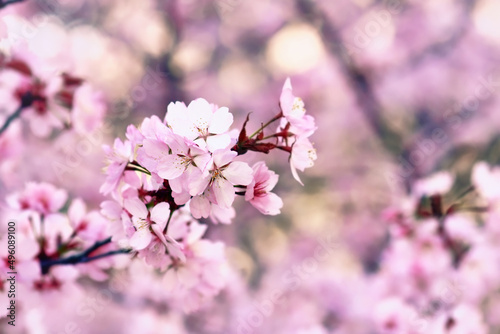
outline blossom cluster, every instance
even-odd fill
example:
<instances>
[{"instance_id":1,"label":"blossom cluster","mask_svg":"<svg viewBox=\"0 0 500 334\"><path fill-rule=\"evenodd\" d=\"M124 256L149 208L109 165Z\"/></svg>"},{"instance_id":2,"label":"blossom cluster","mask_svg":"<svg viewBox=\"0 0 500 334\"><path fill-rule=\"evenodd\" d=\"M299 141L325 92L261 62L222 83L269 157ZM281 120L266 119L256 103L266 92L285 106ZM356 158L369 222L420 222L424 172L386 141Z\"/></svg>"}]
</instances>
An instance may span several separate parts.
<instances>
[{"instance_id":1,"label":"blossom cluster","mask_svg":"<svg viewBox=\"0 0 500 334\"><path fill-rule=\"evenodd\" d=\"M278 215L283 205L281 198L272 191L278 181L278 175L267 167L264 161L258 161L251 166L239 157L249 151L268 153L274 149L280 149L290 153L291 169L296 179L301 182L296 171L312 166L317 156L308 138L316 129L313 117L305 114L304 103L292 94L291 84L287 79L280 100L281 111L252 135L246 135L247 118L241 130L231 130L233 116L226 107L219 107L200 98L186 105L181 102L171 103L163 120L156 116L145 118L138 129L133 125L128 126L125 140L115 139L113 147L105 147L108 160L106 171L107 179L100 189L103 194L112 194L113 200L102 202L102 214L109 219L112 239L119 247L132 249L150 265L166 273L164 278L167 285L179 295L191 296L183 300L192 300L215 295L224 285L227 270L224 255L224 244L203 238L208 225L200 223L199 219L209 219L212 223L230 224L237 215L233 206L236 195L240 195L263 214ZM264 136L264 129L278 119L281 123L274 133Z\"/></svg>"},{"instance_id":2,"label":"blossom cluster","mask_svg":"<svg viewBox=\"0 0 500 334\"><path fill-rule=\"evenodd\" d=\"M490 167L486 162L478 162L472 170L472 186L457 196L449 196L455 179L451 173L441 172L414 183L412 195L406 199L401 207L388 209L383 216L391 223L390 235L392 239L383 254L380 270L373 280L377 300L373 319L380 333L488 333L488 328L495 325L499 310L493 300L494 291L498 291L500 274L498 211L500 196L500 169Z\"/></svg>"},{"instance_id":3,"label":"blossom cluster","mask_svg":"<svg viewBox=\"0 0 500 334\"><path fill-rule=\"evenodd\" d=\"M29 123L29 127L34 136L46 138L55 130L59 130L72 128L79 133L84 133L92 131L100 124L105 112L105 106L102 95L89 83L78 77L65 72L49 72L41 71L37 73L38 69L43 68L43 64L39 64L40 60L27 57L28 53L22 53L10 56L0 53L0 95L3 101L0 122L7 125L8 117L18 117L17 113ZM0 133L8 129L6 127L1 129Z\"/></svg>"},{"instance_id":4,"label":"blossom cluster","mask_svg":"<svg viewBox=\"0 0 500 334\"><path fill-rule=\"evenodd\" d=\"M69 202L67 192L47 183L28 182L23 190L9 195L2 206L2 210L15 226L17 252L15 260L18 281L29 290L45 294L49 294L55 291L64 291L76 283L76 279L83 275L98 281L108 279L107 269L115 265L116 258L108 257L109 252L117 252L117 247L107 240L107 221L98 211L88 210L83 200L78 197ZM3 285L6 278L5 273L11 271L7 266L7 248L0 250L2 261L1 279ZM7 234L3 234L2 238L7 238ZM30 296L20 296L26 299ZM79 261L85 257L86 261Z\"/></svg>"}]
</instances>

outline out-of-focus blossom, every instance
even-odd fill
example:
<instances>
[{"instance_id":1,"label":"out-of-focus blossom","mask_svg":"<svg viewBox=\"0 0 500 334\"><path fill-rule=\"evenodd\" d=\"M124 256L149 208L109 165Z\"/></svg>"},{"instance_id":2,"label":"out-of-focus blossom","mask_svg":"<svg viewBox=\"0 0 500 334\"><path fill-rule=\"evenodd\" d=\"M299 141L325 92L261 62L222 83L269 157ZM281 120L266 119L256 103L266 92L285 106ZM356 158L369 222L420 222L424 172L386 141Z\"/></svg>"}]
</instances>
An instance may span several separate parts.
<instances>
[{"instance_id":1,"label":"out-of-focus blossom","mask_svg":"<svg viewBox=\"0 0 500 334\"><path fill-rule=\"evenodd\" d=\"M6 200L13 209L22 210L32 210L40 214L45 215L59 211L66 202L68 196L66 191L62 189L58 189L54 186L52 184L44 183L29 182L23 191L15 194L10 195Z\"/></svg>"}]
</instances>

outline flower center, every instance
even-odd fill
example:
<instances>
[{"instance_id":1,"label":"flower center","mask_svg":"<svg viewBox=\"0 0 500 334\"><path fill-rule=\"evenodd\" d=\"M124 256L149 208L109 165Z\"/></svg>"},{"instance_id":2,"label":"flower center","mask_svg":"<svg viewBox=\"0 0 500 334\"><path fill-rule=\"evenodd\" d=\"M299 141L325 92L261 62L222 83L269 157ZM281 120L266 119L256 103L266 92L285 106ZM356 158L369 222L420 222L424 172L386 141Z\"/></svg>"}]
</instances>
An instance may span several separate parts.
<instances>
[{"instance_id":1,"label":"flower center","mask_svg":"<svg viewBox=\"0 0 500 334\"><path fill-rule=\"evenodd\" d=\"M143 218L139 218L134 226L136 227L136 230L141 230L139 229L147 228L149 227L149 223L144 219Z\"/></svg>"},{"instance_id":2,"label":"flower center","mask_svg":"<svg viewBox=\"0 0 500 334\"><path fill-rule=\"evenodd\" d=\"M292 107L292 112L297 113L303 114L306 112L305 107L305 105L302 99L298 97L295 97Z\"/></svg>"}]
</instances>

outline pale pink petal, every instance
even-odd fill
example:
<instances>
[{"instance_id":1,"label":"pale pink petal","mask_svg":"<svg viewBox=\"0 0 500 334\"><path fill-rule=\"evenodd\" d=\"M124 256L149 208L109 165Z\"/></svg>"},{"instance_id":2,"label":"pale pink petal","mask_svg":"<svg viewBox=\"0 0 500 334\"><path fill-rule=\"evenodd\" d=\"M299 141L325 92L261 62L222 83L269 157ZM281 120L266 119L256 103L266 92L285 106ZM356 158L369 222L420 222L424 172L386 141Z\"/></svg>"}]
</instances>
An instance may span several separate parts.
<instances>
[{"instance_id":1,"label":"pale pink petal","mask_svg":"<svg viewBox=\"0 0 500 334\"><path fill-rule=\"evenodd\" d=\"M280 210L283 206L283 202L280 197L273 193L268 193L263 196L257 197L249 202L262 213L268 215L275 215L280 214Z\"/></svg>"},{"instance_id":2,"label":"pale pink petal","mask_svg":"<svg viewBox=\"0 0 500 334\"><path fill-rule=\"evenodd\" d=\"M205 196L201 195L200 196L196 196L192 198L189 205L190 207L191 214L192 214L194 218L199 219L203 217L203 218L207 218L210 214L210 202Z\"/></svg>"},{"instance_id":3,"label":"pale pink petal","mask_svg":"<svg viewBox=\"0 0 500 334\"><path fill-rule=\"evenodd\" d=\"M297 182L303 186L304 186L304 185L299 176L297 172L297 170L292 162L292 160L290 165L292 174L292 175Z\"/></svg>"},{"instance_id":4,"label":"pale pink petal","mask_svg":"<svg viewBox=\"0 0 500 334\"><path fill-rule=\"evenodd\" d=\"M178 120L182 120L185 116L187 113L187 106L182 102L172 102L168 105L167 110L167 112L165 116L165 122L171 126L176 123L177 123Z\"/></svg>"},{"instance_id":5,"label":"pale pink petal","mask_svg":"<svg viewBox=\"0 0 500 334\"><path fill-rule=\"evenodd\" d=\"M130 245L133 249L137 250L141 250L147 247L150 243L152 239L152 235L148 228L139 228L133 235L130 239Z\"/></svg>"},{"instance_id":6,"label":"pale pink petal","mask_svg":"<svg viewBox=\"0 0 500 334\"><path fill-rule=\"evenodd\" d=\"M19 281L26 284L30 284L41 277L41 268L40 264L38 260L31 260L27 261L16 263L16 269L19 274Z\"/></svg>"},{"instance_id":7,"label":"pale pink petal","mask_svg":"<svg viewBox=\"0 0 500 334\"><path fill-rule=\"evenodd\" d=\"M164 226L163 227L157 224L153 224L151 227L152 229L155 234L166 247L168 246L168 243L163 232Z\"/></svg>"},{"instance_id":8,"label":"pale pink petal","mask_svg":"<svg viewBox=\"0 0 500 334\"><path fill-rule=\"evenodd\" d=\"M215 224L219 223L224 224L231 224L232 220L236 215L235 209L233 207L227 208L222 208L216 205L212 205L211 208L211 213L210 217L211 221Z\"/></svg>"},{"instance_id":9,"label":"pale pink petal","mask_svg":"<svg viewBox=\"0 0 500 334\"><path fill-rule=\"evenodd\" d=\"M191 195L187 192L183 191L178 193L174 192L172 193L173 199L174 197L174 202L178 205L183 205L187 203L191 198Z\"/></svg>"},{"instance_id":10,"label":"pale pink petal","mask_svg":"<svg viewBox=\"0 0 500 334\"><path fill-rule=\"evenodd\" d=\"M205 176L201 175L201 171L197 176L195 172L191 175L190 175L188 183L189 193L191 196L195 196L200 194L204 192L210 182L210 176Z\"/></svg>"},{"instance_id":11,"label":"pale pink petal","mask_svg":"<svg viewBox=\"0 0 500 334\"><path fill-rule=\"evenodd\" d=\"M53 187L55 191L52 196L51 203L51 210L54 212L59 211L64 205L67 200L68 196L67 192L63 189L59 189L55 190L57 188Z\"/></svg>"},{"instance_id":12,"label":"pale pink petal","mask_svg":"<svg viewBox=\"0 0 500 334\"><path fill-rule=\"evenodd\" d=\"M109 218L114 217L112 218L118 217L121 215L122 209L121 207L117 202L113 201L105 201L100 204L102 214L106 217Z\"/></svg>"},{"instance_id":13,"label":"pale pink petal","mask_svg":"<svg viewBox=\"0 0 500 334\"><path fill-rule=\"evenodd\" d=\"M213 114L211 123L208 129L210 133L216 134L220 134L228 131L233 122L233 115L229 111L227 107L221 107Z\"/></svg>"},{"instance_id":14,"label":"pale pink petal","mask_svg":"<svg viewBox=\"0 0 500 334\"><path fill-rule=\"evenodd\" d=\"M212 188L217 201L218 205L224 208L229 208L234 201L235 195L235 191L233 185L228 181L224 179L219 177L214 182Z\"/></svg>"},{"instance_id":15,"label":"pale pink petal","mask_svg":"<svg viewBox=\"0 0 500 334\"><path fill-rule=\"evenodd\" d=\"M500 169L497 167L493 168L489 166L486 162L479 162L474 165L471 176L473 184L481 196L485 197L488 200L496 200L500 199Z\"/></svg>"},{"instance_id":16,"label":"pale pink petal","mask_svg":"<svg viewBox=\"0 0 500 334\"><path fill-rule=\"evenodd\" d=\"M202 224L195 222L197 223L192 223L190 226L190 230L186 240L188 244L192 244L197 241L200 240L205 233L207 229L207 225Z\"/></svg>"},{"instance_id":17,"label":"pale pink petal","mask_svg":"<svg viewBox=\"0 0 500 334\"><path fill-rule=\"evenodd\" d=\"M278 182L279 178L279 175L271 171L269 171L268 179L267 180L264 189L266 191L270 191L275 187Z\"/></svg>"},{"instance_id":18,"label":"pale pink petal","mask_svg":"<svg viewBox=\"0 0 500 334\"><path fill-rule=\"evenodd\" d=\"M165 236L166 241L166 245L169 253L170 255L179 259L183 262L186 262L186 258L185 255L182 250L182 246L175 240L168 235Z\"/></svg>"},{"instance_id":19,"label":"pale pink petal","mask_svg":"<svg viewBox=\"0 0 500 334\"><path fill-rule=\"evenodd\" d=\"M233 151L229 150L218 150L213 153L213 159L214 163L217 167L221 167L228 164L229 163L237 156L237 153Z\"/></svg>"},{"instance_id":20,"label":"pale pink petal","mask_svg":"<svg viewBox=\"0 0 500 334\"><path fill-rule=\"evenodd\" d=\"M251 183L253 179L253 171L251 167L247 163L238 161L233 161L223 170L222 175L230 182L235 185L247 185Z\"/></svg>"},{"instance_id":21,"label":"pale pink petal","mask_svg":"<svg viewBox=\"0 0 500 334\"><path fill-rule=\"evenodd\" d=\"M292 87L291 83L290 78L287 78L283 87L282 92L280 98L280 105L283 112L283 114L287 115L291 110L293 105L294 98L295 98L292 92Z\"/></svg>"},{"instance_id":22,"label":"pale pink petal","mask_svg":"<svg viewBox=\"0 0 500 334\"><path fill-rule=\"evenodd\" d=\"M207 169L211 167L212 163L212 155L208 153L204 154L202 154L194 156L193 161L196 166L201 172L205 172Z\"/></svg>"},{"instance_id":23,"label":"pale pink petal","mask_svg":"<svg viewBox=\"0 0 500 334\"><path fill-rule=\"evenodd\" d=\"M124 200L124 208L131 214L136 217L144 219L148 216L148 211L145 204L138 198L128 198Z\"/></svg>"},{"instance_id":24,"label":"pale pink petal","mask_svg":"<svg viewBox=\"0 0 500 334\"><path fill-rule=\"evenodd\" d=\"M68 210L68 215L71 223L74 228L78 227L74 224L79 224L83 219L86 213L86 206L83 200L79 198L73 200Z\"/></svg>"},{"instance_id":25,"label":"pale pink petal","mask_svg":"<svg viewBox=\"0 0 500 334\"><path fill-rule=\"evenodd\" d=\"M188 114L189 120L193 123L195 127L201 130L207 130L211 121L213 115L210 104L206 100L202 98L198 98L190 103L188 107Z\"/></svg>"},{"instance_id":26,"label":"pale pink petal","mask_svg":"<svg viewBox=\"0 0 500 334\"><path fill-rule=\"evenodd\" d=\"M245 193L245 200L248 201L254 198L254 194L256 181L255 178L254 178L251 183L248 184Z\"/></svg>"},{"instance_id":27,"label":"pale pink petal","mask_svg":"<svg viewBox=\"0 0 500 334\"><path fill-rule=\"evenodd\" d=\"M147 139L143 141L143 148L149 157L154 157L156 160L164 156L167 156L169 151L169 147L164 143L160 142L156 140L149 140Z\"/></svg>"},{"instance_id":28,"label":"pale pink petal","mask_svg":"<svg viewBox=\"0 0 500 334\"><path fill-rule=\"evenodd\" d=\"M151 211L151 215L150 217L152 221L163 227L165 227L164 226L168 220L170 213L170 209L169 204L165 202L162 202L153 207Z\"/></svg>"},{"instance_id":29,"label":"pale pink petal","mask_svg":"<svg viewBox=\"0 0 500 334\"><path fill-rule=\"evenodd\" d=\"M444 194L448 192L451 188L455 179L454 175L446 171L442 171L433 174L426 178L422 179L416 181L413 188L415 196L419 197L425 195L429 196L439 194Z\"/></svg>"},{"instance_id":30,"label":"pale pink petal","mask_svg":"<svg viewBox=\"0 0 500 334\"><path fill-rule=\"evenodd\" d=\"M222 134L220 135L213 135L208 137L206 141L208 150L211 152L213 152L220 149L224 149L229 147L231 143L231 139L229 134Z\"/></svg>"},{"instance_id":31,"label":"pale pink petal","mask_svg":"<svg viewBox=\"0 0 500 334\"><path fill-rule=\"evenodd\" d=\"M165 157L163 160L157 167L158 171L158 175L163 178L169 180L174 179L178 177L186 170L185 159L175 154Z\"/></svg>"}]
</instances>

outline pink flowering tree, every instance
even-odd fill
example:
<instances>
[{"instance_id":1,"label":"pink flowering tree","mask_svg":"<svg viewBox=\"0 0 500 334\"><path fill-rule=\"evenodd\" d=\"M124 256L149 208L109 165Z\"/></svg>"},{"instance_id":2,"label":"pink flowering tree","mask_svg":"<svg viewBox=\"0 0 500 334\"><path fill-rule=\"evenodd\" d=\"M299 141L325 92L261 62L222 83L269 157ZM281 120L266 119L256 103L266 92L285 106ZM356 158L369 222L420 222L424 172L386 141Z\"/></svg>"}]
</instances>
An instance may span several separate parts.
<instances>
[{"instance_id":1,"label":"pink flowering tree","mask_svg":"<svg viewBox=\"0 0 500 334\"><path fill-rule=\"evenodd\" d=\"M205 234L210 225L200 223L199 219L208 217L213 224L230 224L237 215L233 206L237 194L265 215L278 215L283 205L281 198L272 191L278 181L278 175L267 167L264 161L257 161L252 167L239 157L250 151L268 154L277 148L288 153L293 175L300 182L296 169L302 170L313 165L316 158L314 149L307 138L316 130L313 117L305 114L303 101L293 95L289 78L283 88L279 113L248 136L247 131L248 116L241 128L232 130L233 116L227 107L219 107L201 98L191 101L187 107L183 102L170 103L163 121L156 116L146 117L138 128L133 125L127 127L125 140L116 138L112 147L104 146L107 162L105 169L106 178L99 191L111 199L102 202L100 211L88 211L85 202L79 198L69 200L67 192L48 183L28 183L24 189L8 196L6 202L9 217L15 218L25 247L33 248L15 262L21 273L19 280L28 287L42 293L63 291L82 275L100 281L108 278L107 270L117 265L114 255L137 257L164 275L165 290L170 292L169 298L183 301L183 311L194 311L208 299L216 296L229 280L229 272L223 242L210 240ZM7 118L2 128L3 133L22 115L29 121L36 135L47 136L53 128L62 127L48 102L53 98L71 108L83 80L63 74L61 88L52 96L46 95L45 84L34 78L27 64L15 59L4 62L4 71L13 71L23 79L12 92L19 105L14 113ZM69 128L85 127L84 120L76 118L74 122L65 124ZM3 258L8 264L8 253Z\"/></svg>"},{"instance_id":2,"label":"pink flowering tree","mask_svg":"<svg viewBox=\"0 0 500 334\"><path fill-rule=\"evenodd\" d=\"M500 10L497 0L429 1L274 1L80 0L62 1L0 0L0 333L261 334L379 334L492 334L500 332L500 168L500 80L498 66L500 21L495 16Z\"/></svg>"}]
</instances>

